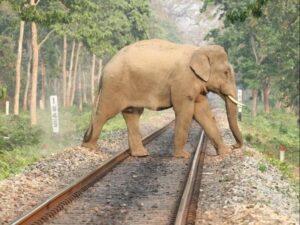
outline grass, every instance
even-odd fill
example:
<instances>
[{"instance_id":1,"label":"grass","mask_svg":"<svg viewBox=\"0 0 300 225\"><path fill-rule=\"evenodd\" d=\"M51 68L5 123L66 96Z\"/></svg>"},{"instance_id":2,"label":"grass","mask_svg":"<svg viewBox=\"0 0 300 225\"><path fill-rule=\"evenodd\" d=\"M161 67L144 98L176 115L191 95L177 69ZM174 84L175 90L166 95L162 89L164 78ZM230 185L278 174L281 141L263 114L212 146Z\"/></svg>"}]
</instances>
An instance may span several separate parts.
<instances>
[{"instance_id":1,"label":"grass","mask_svg":"<svg viewBox=\"0 0 300 225\"><path fill-rule=\"evenodd\" d=\"M84 132L88 126L90 121L90 109L88 108L81 112L74 108L66 110L60 110L59 114L60 130L59 138L52 135L51 118L49 111L38 111L38 119L39 125L31 130L29 123L29 117L28 113L22 114L18 117L12 116L8 117L2 114L0 116L0 180L4 179L14 174L21 172L25 167L34 163L42 158L61 151L67 147L77 145L81 142ZM121 115L117 115L106 123L100 136L105 139L109 132L124 129L126 129L125 121ZM153 112L145 111L142 118L146 122L153 114ZM7 135L11 143L7 143Z\"/></svg>"},{"instance_id":2,"label":"grass","mask_svg":"<svg viewBox=\"0 0 300 225\"><path fill-rule=\"evenodd\" d=\"M267 171L267 165L261 162L262 163L259 163L258 167L259 171L261 171L263 173Z\"/></svg>"},{"instance_id":3,"label":"grass","mask_svg":"<svg viewBox=\"0 0 300 225\"><path fill-rule=\"evenodd\" d=\"M299 128L297 124L297 116L292 113L288 113L282 110L271 109L273 110L270 114L260 113L253 119L249 110L245 109L243 112L243 122L242 120L241 125L243 132L244 138L247 142L265 155L269 163L277 167L285 176L292 177L294 168L299 166L299 152L300 154L299 145ZM286 154L286 162L279 162L279 150L280 146L283 146L287 149ZM265 170L261 164L259 170L261 171Z\"/></svg>"}]
</instances>

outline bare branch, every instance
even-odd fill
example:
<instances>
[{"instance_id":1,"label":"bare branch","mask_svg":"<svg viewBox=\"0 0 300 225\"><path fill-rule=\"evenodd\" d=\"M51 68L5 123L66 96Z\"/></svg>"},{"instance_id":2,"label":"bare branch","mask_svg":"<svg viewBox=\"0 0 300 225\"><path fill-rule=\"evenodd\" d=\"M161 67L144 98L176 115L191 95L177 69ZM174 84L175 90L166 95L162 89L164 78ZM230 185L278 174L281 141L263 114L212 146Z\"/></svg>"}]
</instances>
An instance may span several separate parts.
<instances>
[{"instance_id":1,"label":"bare branch","mask_svg":"<svg viewBox=\"0 0 300 225\"><path fill-rule=\"evenodd\" d=\"M256 63L256 64L260 65L267 57L266 53L265 55L263 55L259 56L256 49L254 37L255 36L251 35L250 40L253 53L255 57Z\"/></svg>"},{"instance_id":2,"label":"bare branch","mask_svg":"<svg viewBox=\"0 0 300 225\"><path fill-rule=\"evenodd\" d=\"M255 41L253 36L251 34L250 40L253 53L255 57L256 63L259 64L259 61L256 49L255 45Z\"/></svg>"},{"instance_id":3,"label":"bare branch","mask_svg":"<svg viewBox=\"0 0 300 225\"><path fill-rule=\"evenodd\" d=\"M263 63L263 62L267 57L267 55L262 55L259 61L259 64Z\"/></svg>"},{"instance_id":4,"label":"bare branch","mask_svg":"<svg viewBox=\"0 0 300 225\"><path fill-rule=\"evenodd\" d=\"M55 30L51 30L44 38L39 44L38 47L39 49L49 37L54 31Z\"/></svg>"},{"instance_id":5,"label":"bare branch","mask_svg":"<svg viewBox=\"0 0 300 225\"><path fill-rule=\"evenodd\" d=\"M36 4L35 2L35 6L37 6L39 4L40 0L37 0Z\"/></svg>"}]
</instances>

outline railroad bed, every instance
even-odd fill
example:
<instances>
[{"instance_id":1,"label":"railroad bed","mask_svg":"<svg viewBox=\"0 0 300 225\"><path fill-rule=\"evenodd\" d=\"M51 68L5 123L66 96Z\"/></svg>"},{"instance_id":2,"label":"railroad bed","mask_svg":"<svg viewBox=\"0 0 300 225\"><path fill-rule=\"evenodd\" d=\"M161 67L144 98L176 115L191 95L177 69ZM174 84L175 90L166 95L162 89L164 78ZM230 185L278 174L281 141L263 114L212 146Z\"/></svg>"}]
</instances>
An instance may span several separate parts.
<instances>
[{"instance_id":1,"label":"railroad bed","mask_svg":"<svg viewBox=\"0 0 300 225\"><path fill-rule=\"evenodd\" d=\"M53 213L48 217L43 219L44 224L99 224L103 225L116 224L128 224L132 225L149 224L174 224L184 190L194 157L190 159L180 159L172 157L173 144L174 122L159 136L145 146L150 151L150 156L142 158L129 157L115 167L105 176L79 195L69 204L57 213ZM185 149L192 153L197 147L199 142L201 129L197 123L193 122ZM195 183L199 185L199 180L196 179ZM197 205L197 199L193 206ZM193 214L188 216L193 218ZM198 169L198 161L196 165Z\"/></svg>"}]
</instances>

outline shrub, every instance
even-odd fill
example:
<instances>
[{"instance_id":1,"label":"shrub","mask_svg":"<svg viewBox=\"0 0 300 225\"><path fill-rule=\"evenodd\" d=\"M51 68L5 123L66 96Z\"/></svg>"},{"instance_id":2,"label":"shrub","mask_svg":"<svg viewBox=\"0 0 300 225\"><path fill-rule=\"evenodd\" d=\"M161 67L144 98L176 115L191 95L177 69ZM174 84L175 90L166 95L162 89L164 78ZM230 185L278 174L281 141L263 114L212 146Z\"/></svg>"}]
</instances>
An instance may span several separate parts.
<instances>
[{"instance_id":1,"label":"shrub","mask_svg":"<svg viewBox=\"0 0 300 225\"><path fill-rule=\"evenodd\" d=\"M38 127L31 128L29 118L22 116L7 116L1 115L0 118L0 151L2 151L13 150L14 148L29 145L34 145L39 143L40 142L40 138L42 134L42 130Z\"/></svg>"},{"instance_id":2,"label":"shrub","mask_svg":"<svg viewBox=\"0 0 300 225\"><path fill-rule=\"evenodd\" d=\"M262 172L266 172L267 168L267 165L263 163L260 162L258 166L258 169Z\"/></svg>"}]
</instances>

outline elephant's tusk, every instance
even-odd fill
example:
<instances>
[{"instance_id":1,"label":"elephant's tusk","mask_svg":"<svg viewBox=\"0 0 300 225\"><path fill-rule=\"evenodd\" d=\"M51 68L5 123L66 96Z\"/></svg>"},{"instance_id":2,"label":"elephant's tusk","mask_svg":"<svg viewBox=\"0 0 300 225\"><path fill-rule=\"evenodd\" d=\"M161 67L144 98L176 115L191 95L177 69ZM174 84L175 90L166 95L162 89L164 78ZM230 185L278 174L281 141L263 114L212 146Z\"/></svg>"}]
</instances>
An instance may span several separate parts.
<instances>
[{"instance_id":1,"label":"elephant's tusk","mask_svg":"<svg viewBox=\"0 0 300 225\"><path fill-rule=\"evenodd\" d=\"M229 94L228 97L231 101L240 106L245 106L245 105L239 102L231 96Z\"/></svg>"}]
</instances>

